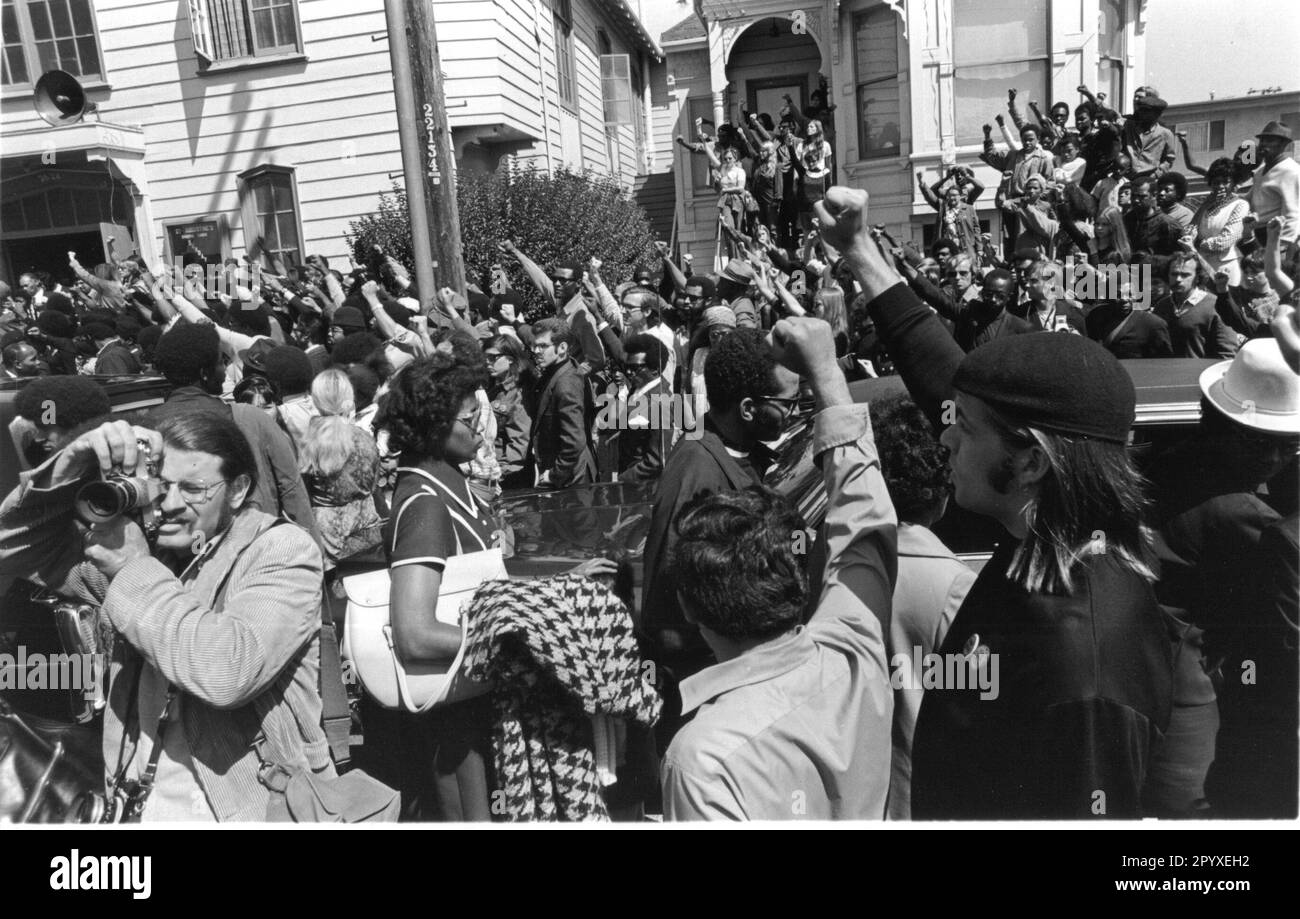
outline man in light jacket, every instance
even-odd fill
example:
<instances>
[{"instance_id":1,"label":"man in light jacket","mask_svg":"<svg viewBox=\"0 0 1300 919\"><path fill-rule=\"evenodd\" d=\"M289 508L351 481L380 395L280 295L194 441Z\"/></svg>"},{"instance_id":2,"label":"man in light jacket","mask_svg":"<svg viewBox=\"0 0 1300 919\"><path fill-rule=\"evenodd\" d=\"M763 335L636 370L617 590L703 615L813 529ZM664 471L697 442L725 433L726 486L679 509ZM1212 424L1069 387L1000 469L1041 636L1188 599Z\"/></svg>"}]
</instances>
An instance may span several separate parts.
<instances>
[{"instance_id":1,"label":"man in light jacket","mask_svg":"<svg viewBox=\"0 0 1300 919\"><path fill-rule=\"evenodd\" d=\"M258 473L251 449L233 420L209 412L169 418L155 431L112 420L82 435L31 473L0 505L0 575L21 574L60 594L96 604L117 633L104 724L106 776L110 794L139 780L156 762L156 781L141 810L142 821L265 821L271 792L257 778L263 760L332 776L318 683L322 558L310 534L295 525L282 525L247 503ZM127 516L102 519L89 528L78 525L75 508L80 487L116 469L141 478L152 462L162 495L152 504L159 524L152 547L138 524ZM263 736L260 754L252 745Z\"/></svg>"}]
</instances>

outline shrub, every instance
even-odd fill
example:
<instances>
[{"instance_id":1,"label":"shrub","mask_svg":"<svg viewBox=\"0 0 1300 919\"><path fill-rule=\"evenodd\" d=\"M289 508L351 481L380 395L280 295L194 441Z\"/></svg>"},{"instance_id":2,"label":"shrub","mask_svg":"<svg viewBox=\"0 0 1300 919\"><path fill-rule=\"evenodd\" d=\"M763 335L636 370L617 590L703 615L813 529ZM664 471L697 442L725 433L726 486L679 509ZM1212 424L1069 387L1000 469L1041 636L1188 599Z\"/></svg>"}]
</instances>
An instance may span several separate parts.
<instances>
[{"instance_id":1,"label":"shrub","mask_svg":"<svg viewBox=\"0 0 1300 919\"><path fill-rule=\"evenodd\" d=\"M586 172L579 173L562 166L550 177L534 163L523 165L512 163L492 173L459 170L457 192L467 279L487 292L492 264L503 264L512 285L523 298L528 316L540 315L545 309L542 299L515 260L498 252L497 241L512 238L523 252L541 266L568 259L584 263L593 255L604 263L600 272L610 289L630 279L638 265L655 266L654 239L644 211L613 180ZM358 264L368 263L371 246L378 244L404 265L413 266L407 201L404 189L395 183L392 192L381 194L376 212L351 222L348 240Z\"/></svg>"}]
</instances>

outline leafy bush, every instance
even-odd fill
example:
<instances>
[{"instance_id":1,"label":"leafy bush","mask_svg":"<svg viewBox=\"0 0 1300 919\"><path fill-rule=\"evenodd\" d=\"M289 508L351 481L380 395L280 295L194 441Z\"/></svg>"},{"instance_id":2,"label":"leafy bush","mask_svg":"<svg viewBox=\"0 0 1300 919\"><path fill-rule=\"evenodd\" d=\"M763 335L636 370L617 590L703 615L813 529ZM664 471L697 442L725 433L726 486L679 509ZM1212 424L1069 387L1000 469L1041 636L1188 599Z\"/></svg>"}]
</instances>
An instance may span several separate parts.
<instances>
[{"instance_id":1,"label":"leafy bush","mask_svg":"<svg viewBox=\"0 0 1300 919\"><path fill-rule=\"evenodd\" d=\"M611 179L589 173L578 173L562 166L552 177L532 163L523 166L513 163L490 174L459 170L457 194L467 279L487 291L491 265L502 263L513 287L523 296L529 315L536 315L545 309L542 299L515 260L498 252L497 241L512 238L523 252L542 267L567 259L584 263L593 255L604 263L600 273L611 289L630 278L639 265L652 266L657 260L653 236L644 211ZM367 264L371 247L377 243L404 265L413 266L407 201L404 189L395 183L391 193L381 194L376 212L351 222L348 239L358 263Z\"/></svg>"}]
</instances>

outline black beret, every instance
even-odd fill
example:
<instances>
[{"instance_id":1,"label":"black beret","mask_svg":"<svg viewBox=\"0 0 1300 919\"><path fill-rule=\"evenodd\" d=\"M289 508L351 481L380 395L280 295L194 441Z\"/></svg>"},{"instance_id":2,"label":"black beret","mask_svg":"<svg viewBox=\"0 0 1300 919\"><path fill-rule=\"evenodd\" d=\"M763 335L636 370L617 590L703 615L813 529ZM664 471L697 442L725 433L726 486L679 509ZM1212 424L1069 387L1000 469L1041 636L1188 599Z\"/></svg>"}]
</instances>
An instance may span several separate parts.
<instances>
[{"instance_id":1,"label":"black beret","mask_svg":"<svg viewBox=\"0 0 1300 919\"><path fill-rule=\"evenodd\" d=\"M957 391L976 397L1016 422L1054 433L1125 443L1135 418L1136 396L1132 380L1117 359L1102 345L1077 335L1042 332L998 338L969 352L961 362L952 383Z\"/></svg>"}]
</instances>

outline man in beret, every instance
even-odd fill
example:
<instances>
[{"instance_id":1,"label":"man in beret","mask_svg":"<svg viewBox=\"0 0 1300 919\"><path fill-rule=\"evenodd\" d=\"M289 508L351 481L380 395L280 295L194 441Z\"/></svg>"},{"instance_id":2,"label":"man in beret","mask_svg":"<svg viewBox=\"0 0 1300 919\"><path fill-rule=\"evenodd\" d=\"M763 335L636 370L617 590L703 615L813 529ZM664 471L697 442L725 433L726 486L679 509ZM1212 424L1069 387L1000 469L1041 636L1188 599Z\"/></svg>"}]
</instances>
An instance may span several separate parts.
<instances>
[{"instance_id":1,"label":"man in beret","mask_svg":"<svg viewBox=\"0 0 1300 919\"><path fill-rule=\"evenodd\" d=\"M816 209L824 237L843 254L868 300L868 309L906 385L948 448L955 502L967 510L995 520L1005 532L956 614L938 652L955 670L924 693L913 745L912 812L915 819L1084 819L1141 817L1142 786L1170 718L1173 656L1164 618L1153 594L1152 545L1142 522L1142 482L1125 449L1137 406L1133 383L1119 362L1099 345L1077 335L1017 335L998 339L964 354L934 315L903 282L870 235L866 192L833 187ZM1087 495L1086 502L1064 499L1065 495Z\"/></svg>"},{"instance_id":2,"label":"man in beret","mask_svg":"<svg viewBox=\"0 0 1300 919\"><path fill-rule=\"evenodd\" d=\"M1121 144L1124 151L1130 156L1134 173L1139 177L1146 176L1157 179L1173 168L1176 158L1176 141L1172 132L1157 121L1168 105L1152 87L1141 87L1134 97L1134 114L1126 120L1121 132Z\"/></svg>"}]
</instances>

